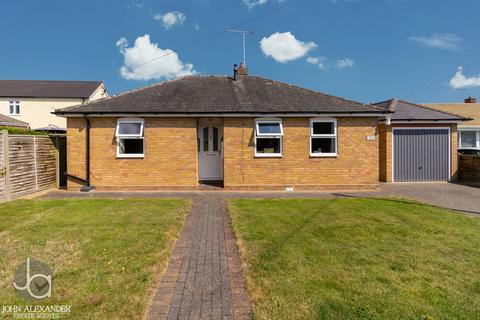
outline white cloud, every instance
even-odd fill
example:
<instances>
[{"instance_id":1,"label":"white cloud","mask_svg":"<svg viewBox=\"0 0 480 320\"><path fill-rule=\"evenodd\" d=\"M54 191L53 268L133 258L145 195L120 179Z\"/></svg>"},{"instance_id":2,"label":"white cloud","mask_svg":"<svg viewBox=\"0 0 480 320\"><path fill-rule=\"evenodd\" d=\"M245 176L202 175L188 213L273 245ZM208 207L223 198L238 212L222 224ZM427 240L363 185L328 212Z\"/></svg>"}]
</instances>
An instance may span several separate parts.
<instances>
[{"instance_id":1,"label":"white cloud","mask_svg":"<svg viewBox=\"0 0 480 320\"><path fill-rule=\"evenodd\" d=\"M181 12L175 11L171 11L173 12L168 12L163 15L157 13L154 17L155 20L158 20L162 22L163 26L167 29L169 29L177 25L181 25L185 22L186 18L185 14Z\"/></svg>"},{"instance_id":2,"label":"white cloud","mask_svg":"<svg viewBox=\"0 0 480 320\"><path fill-rule=\"evenodd\" d=\"M267 4L268 0L243 0L243 3L250 9L251 9L259 5Z\"/></svg>"},{"instance_id":3,"label":"white cloud","mask_svg":"<svg viewBox=\"0 0 480 320\"><path fill-rule=\"evenodd\" d=\"M463 89L476 87L480 87L480 75L476 76L468 77L464 75L463 71L463 67L459 67L457 71L453 77L450 81L450 86L455 89Z\"/></svg>"},{"instance_id":4,"label":"white cloud","mask_svg":"<svg viewBox=\"0 0 480 320\"><path fill-rule=\"evenodd\" d=\"M150 42L150 35L147 34L136 39L134 45L130 48L126 38L122 38L117 41L116 45L120 52L124 57L124 64L120 70L122 77L128 80L132 80L171 79L187 75L196 74L192 64L183 63L179 58L177 53L169 49L160 49L157 44Z\"/></svg>"},{"instance_id":5,"label":"white cloud","mask_svg":"<svg viewBox=\"0 0 480 320\"><path fill-rule=\"evenodd\" d=\"M127 4L127 9L135 8L140 9L142 9L144 7L145 3L145 1L136 0L129 1L131 2Z\"/></svg>"},{"instance_id":6,"label":"white cloud","mask_svg":"<svg viewBox=\"0 0 480 320\"><path fill-rule=\"evenodd\" d=\"M197 31L201 30L200 29L200 27L199 23L195 23L194 25L194 29Z\"/></svg>"},{"instance_id":7,"label":"white cloud","mask_svg":"<svg viewBox=\"0 0 480 320\"><path fill-rule=\"evenodd\" d=\"M264 37L260 42L261 49L265 55L271 57L278 62L284 63L289 61L296 60L304 56L311 50L317 46L314 42L310 42L306 43L296 39L294 35L291 32L279 33L278 32L273 34L268 37Z\"/></svg>"},{"instance_id":8,"label":"white cloud","mask_svg":"<svg viewBox=\"0 0 480 320\"><path fill-rule=\"evenodd\" d=\"M351 68L354 66L355 62L353 59L347 58L343 58L345 59L337 59L336 64L336 66L338 69Z\"/></svg>"},{"instance_id":9,"label":"white cloud","mask_svg":"<svg viewBox=\"0 0 480 320\"><path fill-rule=\"evenodd\" d=\"M247 9L251 9L258 6L263 5L267 3L272 0L243 0L243 3L249 8ZM277 0L277 2L285 2L285 0Z\"/></svg>"},{"instance_id":10,"label":"white cloud","mask_svg":"<svg viewBox=\"0 0 480 320\"><path fill-rule=\"evenodd\" d=\"M432 34L421 36L413 36L409 37L409 40L431 48L449 50L460 50L460 44L462 39L456 35L451 33L432 33Z\"/></svg>"},{"instance_id":11,"label":"white cloud","mask_svg":"<svg viewBox=\"0 0 480 320\"><path fill-rule=\"evenodd\" d=\"M326 57L307 57L306 61L311 64L314 65L315 65L320 69L324 71L328 70L328 66L327 64L328 58Z\"/></svg>"}]
</instances>

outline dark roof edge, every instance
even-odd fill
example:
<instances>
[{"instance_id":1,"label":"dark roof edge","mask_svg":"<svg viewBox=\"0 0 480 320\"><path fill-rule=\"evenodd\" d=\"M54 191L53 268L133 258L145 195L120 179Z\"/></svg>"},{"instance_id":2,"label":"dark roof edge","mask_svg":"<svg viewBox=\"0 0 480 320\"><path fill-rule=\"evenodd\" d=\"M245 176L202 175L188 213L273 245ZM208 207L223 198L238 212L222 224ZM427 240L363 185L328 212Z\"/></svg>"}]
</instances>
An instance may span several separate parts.
<instances>
[{"instance_id":1,"label":"dark roof edge","mask_svg":"<svg viewBox=\"0 0 480 320\"><path fill-rule=\"evenodd\" d=\"M200 115L204 114L209 115L215 114L222 115L233 115L231 114L247 115L258 114L279 115L294 114L292 115L313 114L319 114L317 115L326 114L370 114L374 115L381 114L392 114L392 111L382 109L377 111L353 111L343 112L339 111L323 112L306 111L302 112L267 112L263 111L257 112L248 112L242 111L238 112L234 111L222 112L139 112L135 111L129 112L117 112L113 111L109 112L94 111L90 112L72 111L62 111L60 109L50 113L60 115L81 115L85 116L92 115L123 115L121 114L130 115L152 115L156 116L169 115Z\"/></svg>"},{"instance_id":2,"label":"dark roof edge","mask_svg":"<svg viewBox=\"0 0 480 320\"><path fill-rule=\"evenodd\" d=\"M425 118L427 119L391 119L391 121L392 123L397 122L462 122L474 120L471 118L454 118L434 119L429 119Z\"/></svg>"}]
</instances>

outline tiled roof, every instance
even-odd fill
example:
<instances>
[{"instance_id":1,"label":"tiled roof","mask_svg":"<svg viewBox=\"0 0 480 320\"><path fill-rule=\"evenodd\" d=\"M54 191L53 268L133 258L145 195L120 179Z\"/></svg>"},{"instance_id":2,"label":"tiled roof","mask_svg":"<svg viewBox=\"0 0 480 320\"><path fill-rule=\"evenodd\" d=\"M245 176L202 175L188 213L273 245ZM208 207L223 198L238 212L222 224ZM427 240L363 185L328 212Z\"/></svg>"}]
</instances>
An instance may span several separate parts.
<instances>
[{"instance_id":1,"label":"tiled roof","mask_svg":"<svg viewBox=\"0 0 480 320\"><path fill-rule=\"evenodd\" d=\"M21 121L11 117L5 116L7 115L0 114L0 126L13 127L25 128L29 128L29 124L25 122Z\"/></svg>"},{"instance_id":2,"label":"tiled roof","mask_svg":"<svg viewBox=\"0 0 480 320\"><path fill-rule=\"evenodd\" d=\"M465 121L470 119L450 113L440 111L420 105L402 100L395 99L391 99L386 101L375 103L375 105L385 110L389 110L394 112L391 116L391 121L461 121Z\"/></svg>"},{"instance_id":3,"label":"tiled roof","mask_svg":"<svg viewBox=\"0 0 480 320\"><path fill-rule=\"evenodd\" d=\"M26 98L82 98L87 99L95 92L102 83L101 81L56 81L34 80L0 80L0 97L19 98L21 97Z\"/></svg>"},{"instance_id":4,"label":"tiled roof","mask_svg":"<svg viewBox=\"0 0 480 320\"><path fill-rule=\"evenodd\" d=\"M251 113L272 114L280 113L285 114L300 113L387 113L389 112L377 107L325 94L283 83L255 76L239 76L236 80L230 77L222 76L189 76L157 84L137 90L91 102L83 105L56 110L57 114L65 115L78 114L128 114L143 113L147 114L230 113Z\"/></svg>"}]
</instances>

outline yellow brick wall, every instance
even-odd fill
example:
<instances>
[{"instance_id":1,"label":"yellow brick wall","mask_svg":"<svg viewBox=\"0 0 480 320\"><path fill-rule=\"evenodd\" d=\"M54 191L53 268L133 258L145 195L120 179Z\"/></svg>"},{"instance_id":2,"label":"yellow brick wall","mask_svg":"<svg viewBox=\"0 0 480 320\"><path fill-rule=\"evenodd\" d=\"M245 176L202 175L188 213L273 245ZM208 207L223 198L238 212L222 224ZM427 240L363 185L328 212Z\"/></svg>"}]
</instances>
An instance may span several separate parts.
<instances>
[{"instance_id":1,"label":"yellow brick wall","mask_svg":"<svg viewBox=\"0 0 480 320\"><path fill-rule=\"evenodd\" d=\"M86 139L85 136L85 120L81 118L67 118L67 174L68 172L67 186L69 190L78 190L83 185L81 181L73 178L74 177L84 179L86 178L85 159L86 159L85 152L86 151L85 144Z\"/></svg>"},{"instance_id":2,"label":"yellow brick wall","mask_svg":"<svg viewBox=\"0 0 480 320\"><path fill-rule=\"evenodd\" d=\"M457 149L458 145L457 124L437 124L439 125L431 124L393 124L390 126L386 126L383 124L379 124L380 142L380 150L379 154L380 158L380 162L379 166L380 172L380 181L385 182L392 182L393 169L392 152L392 128L405 127L450 127L451 131L451 180L455 181L457 179L458 171L458 160Z\"/></svg>"},{"instance_id":3,"label":"yellow brick wall","mask_svg":"<svg viewBox=\"0 0 480 320\"><path fill-rule=\"evenodd\" d=\"M92 118L91 123L91 183L98 189L112 190L119 189L129 190L168 189L192 189L197 187L197 145L196 118L145 118L145 159L116 159L116 151L115 130L117 118ZM69 118L67 136L68 164L68 174L85 179L85 120L80 118ZM70 178L68 185L68 189L78 189L80 185Z\"/></svg>"},{"instance_id":4,"label":"yellow brick wall","mask_svg":"<svg viewBox=\"0 0 480 320\"><path fill-rule=\"evenodd\" d=\"M248 118L224 118L224 145L225 189L283 189L291 186L298 190L322 190L372 188L376 188L379 180L379 149L378 138L374 141L367 141L367 136L377 136L377 120L373 118L338 118L338 157L332 158L320 158L310 157L310 118L283 118L284 133L282 158L254 158L254 119Z\"/></svg>"}]
</instances>

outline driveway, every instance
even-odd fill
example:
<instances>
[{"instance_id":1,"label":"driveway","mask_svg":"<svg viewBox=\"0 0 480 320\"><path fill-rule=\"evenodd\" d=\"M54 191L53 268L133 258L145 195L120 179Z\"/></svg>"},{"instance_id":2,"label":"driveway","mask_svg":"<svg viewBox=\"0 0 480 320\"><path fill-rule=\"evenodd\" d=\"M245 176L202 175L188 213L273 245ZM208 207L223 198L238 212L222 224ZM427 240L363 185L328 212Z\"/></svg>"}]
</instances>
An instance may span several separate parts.
<instances>
[{"instance_id":1,"label":"driveway","mask_svg":"<svg viewBox=\"0 0 480 320\"><path fill-rule=\"evenodd\" d=\"M374 197L389 197L410 199L435 206L465 212L463 213L480 215L480 188L458 184L446 183L386 183L381 185L380 190L376 192L357 192L333 193L337 196Z\"/></svg>"}]
</instances>

